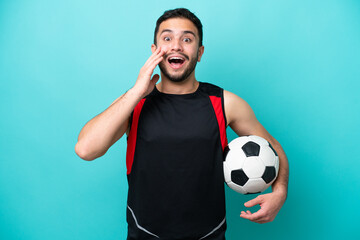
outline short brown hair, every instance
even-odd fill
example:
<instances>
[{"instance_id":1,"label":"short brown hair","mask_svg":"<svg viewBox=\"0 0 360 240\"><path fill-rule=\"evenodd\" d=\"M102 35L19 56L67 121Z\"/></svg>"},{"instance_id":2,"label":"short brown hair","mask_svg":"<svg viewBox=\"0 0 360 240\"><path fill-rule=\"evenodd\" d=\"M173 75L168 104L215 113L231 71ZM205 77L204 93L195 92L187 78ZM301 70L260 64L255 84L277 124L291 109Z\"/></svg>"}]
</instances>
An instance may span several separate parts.
<instances>
[{"instance_id":1,"label":"short brown hair","mask_svg":"<svg viewBox=\"0 0 360 240\"><path fill-rule=\"evenodd\" d=\"M172 18L184 18L190 20L196 27L198 31L199 35L199 47L202 46L203 36L202 24L198 17L187 9L185 8L176 8L178 9L169 10L165 11L162 16L159 17L156 23L156 26L154 34L154 44L156 45L157 43L156 36L158 32L160 24L164 21L169 19Z\"/></svg>"}]
</instances>

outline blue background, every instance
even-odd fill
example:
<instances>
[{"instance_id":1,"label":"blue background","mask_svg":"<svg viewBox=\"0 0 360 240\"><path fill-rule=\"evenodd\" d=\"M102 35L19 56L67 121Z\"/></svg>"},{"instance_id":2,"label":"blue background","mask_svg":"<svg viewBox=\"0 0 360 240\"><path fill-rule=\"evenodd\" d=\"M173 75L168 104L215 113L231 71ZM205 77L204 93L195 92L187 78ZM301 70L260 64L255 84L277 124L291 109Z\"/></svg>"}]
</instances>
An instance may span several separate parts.
<instances>
[{"instance_id":1,"label":"blue background","mask_svg":"<svg viewBox=\"0 0 360 240\"><path fill-rule=\"evenodd\" d=\"M149 56L156 20L165 10L180 7L187 7L200 18L204 26L204 55L196 70L196 76L199 81L212 82L239 95L249 103L261 123L282 145L289 159L291 173L288 199L274 222L260 225L238 217L245 208L242 203L256 196L243 196L226 188L227 205L228 239L360 239L359 220L359 150L360 24L360 2L355 0L299 1L244 1L119 1L71 0L53 1L37 0L27 1L15 0L9 1L1 0L0 6L0 239L39 240L65 240L125 239L126 233L125 217L127 186L125 158L125 137L118 141L104 156L90 163L82 160L73 152L78 134L85 123L106 108L115 99L133 86L140 69ZM228 135L229 141L237 136L229 129Z\"/></svg>"}]
</instances>

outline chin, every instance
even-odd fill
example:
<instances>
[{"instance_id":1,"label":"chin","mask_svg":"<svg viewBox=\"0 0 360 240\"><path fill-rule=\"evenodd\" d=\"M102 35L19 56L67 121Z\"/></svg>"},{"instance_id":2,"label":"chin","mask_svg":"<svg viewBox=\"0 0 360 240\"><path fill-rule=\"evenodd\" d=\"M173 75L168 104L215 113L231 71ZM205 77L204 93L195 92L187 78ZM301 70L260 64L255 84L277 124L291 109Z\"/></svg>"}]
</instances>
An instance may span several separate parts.
<instances>
[{"instance_id":1,"label":"chin","mask_svg":"<svg viewBox=\"0 0 360 240\"><path fill-rule=\"evenodd\" d=\"M168 79L173 82L179 82L177 83L185 81L187 78L188 80L188 78L191 73L190 74L188 73L189 74L184 73L176 74L170 74L167 72L163 72L164 76Z\"/></svg>"},{"instance_id":2,"label":"chin","mask_svg":"<svg viewBox=\"0 0 360 240\"><path fill-rule=\"evenodd\" d=\"M184 81L189 78L190 74L191 75L195 68L196 64L194 64L191 68L189 67L186 68L181 71L174 74L172 74L170 73L174 70L172 69L168 69L164 66L161 64L159 64L159 67L163 75L168 79L173 82L175 82L179 83Z\"/></svg>"}]
</instances>

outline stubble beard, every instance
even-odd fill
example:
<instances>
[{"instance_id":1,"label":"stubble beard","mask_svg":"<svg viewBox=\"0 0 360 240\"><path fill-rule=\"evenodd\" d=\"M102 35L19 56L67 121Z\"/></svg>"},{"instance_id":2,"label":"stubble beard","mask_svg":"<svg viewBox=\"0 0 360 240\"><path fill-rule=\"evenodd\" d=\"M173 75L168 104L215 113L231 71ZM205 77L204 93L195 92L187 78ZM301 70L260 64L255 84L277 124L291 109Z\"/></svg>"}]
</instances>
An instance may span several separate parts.
<instances>
[{"instance_id":1,"label":"stubble beard","mask_svg":"<svg viewBox=\"0 0 360 240\"><path fill-rule=\"evenodd\" d=\"M167 78L171 81L174 82L181 82L187 79L192 73L197 65L198 53L197 53L196 57L191 59L188 66L183 73L184 74L178 75L171 75L167 70L165 66L166 63L162 62L159 65L159 67L161 71L165 76Z\"/></svg>"}]
</instances>

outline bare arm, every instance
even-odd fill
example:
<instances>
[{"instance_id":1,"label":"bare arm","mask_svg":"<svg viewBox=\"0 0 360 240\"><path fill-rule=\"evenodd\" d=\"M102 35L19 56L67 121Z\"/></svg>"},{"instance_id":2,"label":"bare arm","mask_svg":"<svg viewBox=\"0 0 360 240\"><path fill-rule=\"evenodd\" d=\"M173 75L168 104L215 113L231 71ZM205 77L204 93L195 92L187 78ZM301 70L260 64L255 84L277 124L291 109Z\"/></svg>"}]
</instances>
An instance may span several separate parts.
<instances>
[{"instance_id":1,"label":"bare arm","mask_svg":"<svg viewBox=\"0 0 360 240\"><path fill-rule=\"evenodd\" d=\"M254 113L248 103L236 95L228 91L224 91L224 101L226 117L229 125L235 132L238 136L249 135L256 135L264 138L270 143L278 154L280 163L280 167L277 179L272 185L273 194L271 200L271 201L275 201L268 212L260 210L256 213L252 214L248 211L248 214L242 214L242 216L256 222L263 223L273 220L285 201L287 196L288 181L289 175L289 164L285 153L279 142L273 137L269 133L260 123L256 118ZM252 200L245 204L246 207L250 207L257 204L261 205L261 201L266 199L260 195L256 201Z\"/></svg>"},{"instance_id":2,"label":"bare arm","mask_svg":"<svg viewBox=\"0 0 360 240\"><path fill-rule=\"evenodd\" d=\"M160 48L153 52L153 53L141 69L137 80L133 88L117 99L104 111L89 121L82 129L79 135L75 150L78 156L85 160L93 160L104 155L111 146L124 135L129 126L129 119L133 110L139 101L153 90L156 83L159 79L159 75L155 75L151 78L154 69L163 59L164 52Z\"/></svg>"}]
</instances>

